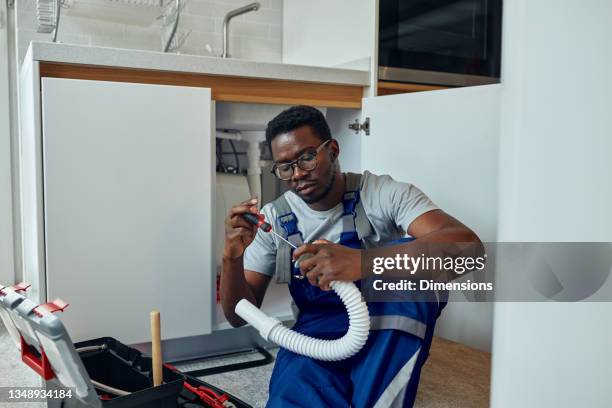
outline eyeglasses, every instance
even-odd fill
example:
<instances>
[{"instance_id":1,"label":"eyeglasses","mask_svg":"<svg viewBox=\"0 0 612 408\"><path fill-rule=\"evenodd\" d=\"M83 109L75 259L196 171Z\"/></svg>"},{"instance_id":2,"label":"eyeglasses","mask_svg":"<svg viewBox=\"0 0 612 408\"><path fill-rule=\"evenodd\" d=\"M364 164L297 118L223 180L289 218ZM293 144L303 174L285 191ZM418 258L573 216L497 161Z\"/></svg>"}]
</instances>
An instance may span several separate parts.
<instances>
[{"instance_id":1,"label":"eyeglasses","mask_svg":"<svg viewBox=\"0 0 612 408\"><path fill-rule=\"evenodd\" d=\"M304 153L295 160L287 163L275 163L271 171L274 174L280 179L285 181L291 179L294 173L294 167L296 166L305 171L313 171L317 166L317 156L319 152L331 139L329 139L321 144L315 149Z\"/></svg>"}]
</instances>

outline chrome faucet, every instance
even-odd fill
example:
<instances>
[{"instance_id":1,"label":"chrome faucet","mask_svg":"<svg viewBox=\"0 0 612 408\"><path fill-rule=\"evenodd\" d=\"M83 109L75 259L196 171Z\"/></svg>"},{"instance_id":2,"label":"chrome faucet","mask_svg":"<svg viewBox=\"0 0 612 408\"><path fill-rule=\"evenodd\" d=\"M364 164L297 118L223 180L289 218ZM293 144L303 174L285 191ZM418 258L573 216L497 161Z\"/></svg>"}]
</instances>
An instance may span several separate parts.
<instances>
[{"instance_id":1,"label":"chrome faucet","mask_svg":"<svg viewBox=\"0 0 612 408\"><path fill-rule=\"evenodd\" d=\"M229 24L231 19L240 15L253 11L257 11L260 7L260 2L255 2L228 12L225 16L223 22L223 42L222 47L223 49L222 58L230 58L229 49Z\"/></svg>"}]
</instances>

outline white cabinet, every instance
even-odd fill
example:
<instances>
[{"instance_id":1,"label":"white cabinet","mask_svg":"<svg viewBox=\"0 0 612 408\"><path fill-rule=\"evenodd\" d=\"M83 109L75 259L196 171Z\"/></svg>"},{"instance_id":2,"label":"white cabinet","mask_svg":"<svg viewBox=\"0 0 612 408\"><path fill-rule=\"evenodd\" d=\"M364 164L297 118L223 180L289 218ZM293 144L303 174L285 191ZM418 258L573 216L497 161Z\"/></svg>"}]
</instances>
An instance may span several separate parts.
<instances>
[{"instance_id":1,"label":"white cabinet","mask_svg":"<svg viewBox=\"0 0 612 408\"><path fill-rule=\"evenodd\" d=\"M22 132L21 139L23 252L24 278L33 283L33 297L41 303L59 296L72 304L63 317L75 341L102 336L113 336L129 344L148 342L148 312L158 308L162 314L162 338L177 340L170 355L189 357L220 345L242 349L256 339L242 331L223 331L223 319L217 315L213 239L223 239L214 235L215 183L210 90L203 88L40 77L38 61L25 64L21 74ZM361 111L333 108L326 110L334 136L340 139L342 168L346 171L370 170L417 184L444 209L475 229L486 240L495 237L499 85L366 98ZM455 305L444 313L453 318L441 321L440 330L449 338L484 348L490 339L490 307L469 305L479 311L463 312ZM290 300L283 287L266 298L266 306L276 316L286 317ZM346 127L358 117L370 117L370 135L356 135ZM466 324L466 313L480 323ZM213 334L208 342L200 335ZM465 335L476 332L478 339Z\"/></svg>"},{"instance_id":2,"label":"white cabinet","mask_svg":"<svg viewBox=\"0 0 612 408\"><path fill-rule=\"evenodd\" d=\"M44 235L36 234L26 246L44 245L44 268L30 268L26 279L34 281L43 291L40 295L41 300L61 297L71 304L62 318L75 341L110 335L130 344L149 341L149 312L155 308L162 313L162 338L169 339L210 333L212 325L212 209L214 170L212 151L210 90L202 88L44 78L41 82L42 122L40 172L25 181L25 190L42 181L42 213L23 214L27 217L42 217Z\"/></svg>"},{"instance_id":3,"label":"white cabinet","mask_svg":"<svg viewBox=\"0 0 612 408\"><path fill-rule=\"evenodd\" d=\"M609 179L612 172L612 119L610 104L612 89L612 47L600 45L602 39L612 37L612 3L608 1L590 2L588 8L577 2L557 2L553 13L550 2L521 0L504 2L504 57L503 61L504 85L500 159L500 210L498 239L502 242L612 242L612 184ZM492 367L491 408L520 407L607 407L611 405L610 380L612 376L612 303L587 301L579 303L550 302L499 302L495 308L494 349ZM572 260L577 272L587 286L597 261ZM597 294L611 293L610 278ZM580 79L568 82L578 71ZM572 21L572 30L567 29L567 21Z\"/></svg>"}]
</instances>

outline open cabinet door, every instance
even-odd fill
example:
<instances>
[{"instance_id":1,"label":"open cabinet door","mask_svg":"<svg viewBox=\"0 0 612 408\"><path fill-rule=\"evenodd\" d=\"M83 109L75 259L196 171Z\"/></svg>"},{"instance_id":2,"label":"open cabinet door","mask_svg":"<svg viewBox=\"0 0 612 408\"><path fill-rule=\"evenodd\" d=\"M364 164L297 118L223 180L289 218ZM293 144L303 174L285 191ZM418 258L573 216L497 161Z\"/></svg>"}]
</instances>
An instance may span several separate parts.
<instances>
[{"instance_id":1,"label":"open cabinet door","mask_svg":"<svg viewBox=\"0 0 612 408\"><path fill-rule=\"evenodd\" d=\"M501 85L491 85L376 97L364 99L361 120L370 119L370 134L361 136L362 143L361 158L362 168L377 174L389 174L397 180L414 184L422 190L442 209L473 229L483 241L494 241L496 236L497 210L497 181L500 93ZM490 346L492 309L490 305L472 304L454 304L446 309L439 324L438 333L443 336L487 351Z\"/></svg>"},{"instance_id":2,"label":"open cabinet door","mask_svg":"<svg viewBox=\"0 0 612 408\"><path fill-rule=\"evenodd\" d=\"M128 344L150 341L149 312L158 309L162 317L162 338L170 339L211 333L213 294L212 209L214 171L211 126L211 98L209 89L188 87L51 78L42 78L42 175L44 183L44 213L47 299L60 297L72 305L61 317L75 342L108 335Z\"/></svg>"},{"instance_id":3,"label":"open cabinet door","mask_svg":"<svg viewBox=\"0 0 612 408\"><path fill-rule=\"evenodd\" d=\"M369 117L371 134L362 137L362 168L378 174L386 173L398 180L413 183L430 196L436 204L474 229L484 239L495 239L497 183L497 167L499 128L499 107L500 85L482 86L376 97L363 99L362 121Z\"/></svg>"}]
</instances>

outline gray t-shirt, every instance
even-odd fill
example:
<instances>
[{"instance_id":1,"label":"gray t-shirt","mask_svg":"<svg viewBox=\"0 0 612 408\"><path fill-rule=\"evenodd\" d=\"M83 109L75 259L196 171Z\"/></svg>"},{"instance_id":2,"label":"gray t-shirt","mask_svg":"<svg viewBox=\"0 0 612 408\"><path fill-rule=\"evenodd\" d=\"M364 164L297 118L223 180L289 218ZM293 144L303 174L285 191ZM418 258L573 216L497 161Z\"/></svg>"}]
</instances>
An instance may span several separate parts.
<instances>
[{"instance_id":1,"label":"gray t-shirt","mask_svg":"<svg viewBox=\"0 0 612 408\"><path fill-rule=\"evenodd\" d=\"M364 239L365 247L377 247L378 243L391 241L405 236L409 225L418 217L427 212L438 208L425 194L412 184L395 181L388 175L379 176L365 171L362 177L362 187L360 191L360 198L367 217L373 228L373 233ZM342 219L343 207L341 202L333 208L323 211L312 210L296 193L289 191L284 194L298 221L298 228L302 233L305 242L321 239L325 239L334 242L339 242L342 229ZM276 252L279 239L272 234L258 230L255 238L244 253L244 269L250 270L271 276L275 274ZM277 214L270 202L262 208L261 212L265 215L265 219L274 226ZM283 236L285 231L276 231Z\"/></svg>"}]
</instances>

